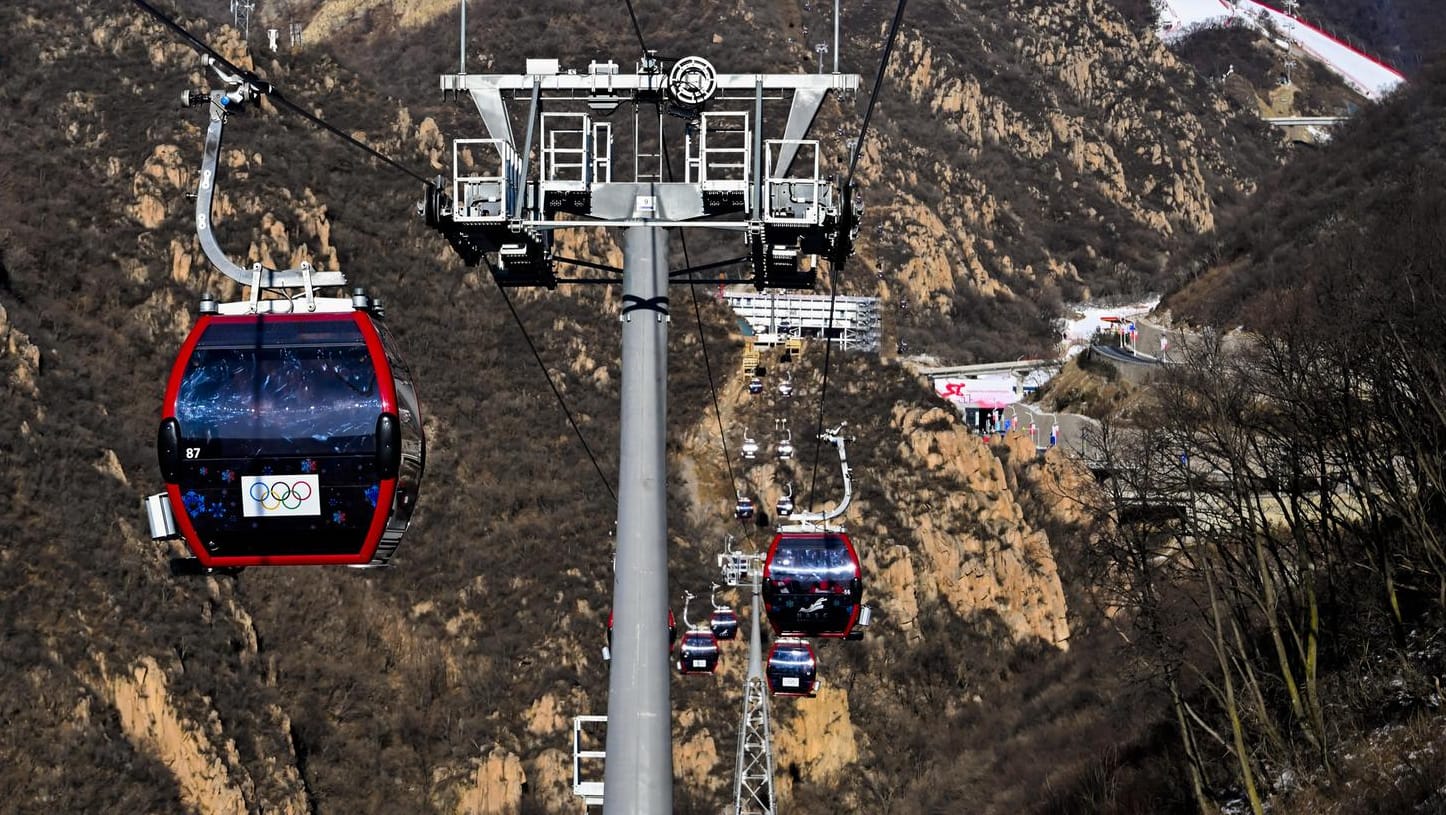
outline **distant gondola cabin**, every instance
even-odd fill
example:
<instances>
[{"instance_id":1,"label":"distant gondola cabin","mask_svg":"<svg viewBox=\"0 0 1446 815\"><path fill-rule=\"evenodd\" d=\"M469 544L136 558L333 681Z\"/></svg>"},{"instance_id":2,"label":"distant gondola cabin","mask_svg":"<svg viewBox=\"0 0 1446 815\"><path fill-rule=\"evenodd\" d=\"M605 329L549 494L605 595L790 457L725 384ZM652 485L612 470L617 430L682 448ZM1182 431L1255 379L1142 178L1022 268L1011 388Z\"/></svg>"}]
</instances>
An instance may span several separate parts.
<instances>
[{"instance_id":1,"label":"distant gondola cabin","mask_svg":"<svg viewBox=\"0 0 1446 815\"><path fill-rule=\"evenodd\" d=\"M751 499L743 496L739 496L735 505L735 517L740 520L745 520L753 518L755 514L755 509Z\"/></svg>"},{"instance_id":2,"label":"distant gondola cabin","mask_svg":"<svg viewBox=\"0 0 1446 815\"><path fill-rule=\"evenodd\" d=\"M739 626L739 621L736 613L731 608L723 607L714 609L710 617L709 626L718 640L732 640L736 638Z\"/></svg>"},{"instance_id":3,"label":"distant gondola cabin","mask_svg":"<svg viewBox=\"0 0 1446 815\"><path fill-rule=\"evenodd\" d=\"M790 495L785 495L778 498L775 507L775 514L781 517L787 517L791 515L794 509L794 503Z\"/></svg>"},{"instance_id":4,"label":"distant gondola cabin","mask_svg":"<svg viewBox=\"0 0 1446 815\"><path fill-rule=\"evenodd\" d=\"M780 639L775 642L770 650L765 673L771 691L775 696L814 697L818 686L816 656L812 647L807 641L796 639Z\"/></svg>"},{"instance_id":5,"label":"distant gondola cabin","mask_svg":"<svg viewBox=\"0 0 1446 815\"><path fill-rule=\"evenodd\" d=\"M722 654L716 635L710 629L691 629L684 634L680 647L677 665L680 674L688 675L713 674L717 669Z\"/></svg>"}]
</instances>

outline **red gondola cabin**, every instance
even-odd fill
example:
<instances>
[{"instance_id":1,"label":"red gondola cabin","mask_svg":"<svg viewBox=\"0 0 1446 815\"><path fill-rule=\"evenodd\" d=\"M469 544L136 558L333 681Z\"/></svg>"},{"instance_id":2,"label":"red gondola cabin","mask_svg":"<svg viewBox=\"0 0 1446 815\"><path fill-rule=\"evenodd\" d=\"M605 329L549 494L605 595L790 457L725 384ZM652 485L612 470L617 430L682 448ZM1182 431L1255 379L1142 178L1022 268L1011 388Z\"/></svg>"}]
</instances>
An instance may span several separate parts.
<instances>
[{"instance_id":1,"label":"red gondola cabin","mask_svg":"<svg viewBox=\"0 0 1446 815\"><path fill-rule=\"evenodd\" d=\"M737 636L739 621L735 612L731 608L721 607L715 609L711 614L709 624L711 630L719 640L734 640Z\"/></svg>"},{"instance_id":2,"label":"red gondola cabin","mask_svg":"<svg viewBox=\"0 0 1446 815\"><path fill-rule=\"evenodd\" d=\"M771 691L775 696L814 697L818 688L817 669L817 660L812 646L806 640L792 639L782 639L775 641L770 651L765 673Z\"/></svg>"},{"instance_id":3,"label":"red gondola cabin","mask_svg":"<svg viewBox=\"0 0 1446 815\"><path fill-rule=\"evenodd\" d=\"M348 300L319 300L316 313L202 314L184 344L170 374L158 437L158 458L176 528L204 568L228 568L270 565L386 565L410 524L425 466L425 436L412 378L377 314Z\"/></svg>"},{"instance_id":4,"label":"red gondola cabin","mask_svg":"<svg viewBox=\"0 0 1446 815\"><path fill-rule=\"evenodd\" d=\"M768 619L777 634L784 637L812 637L843 638L849 636L858 620L862 606L862 583L859 559L848 537L839 532L783 531L776 535L769 549L764 567L762 593Z\"/></svg>"},{"instance_id":5,"label":"red gondola cabin","mask_svg":"<svg viewBox=\"0 0 1446 815\"><path fill-rule=\"evenodd\" d=\"M717 669L722 654L717 638L710 629L691 629L684 634L680 648L677 664L678 671L684 675L692 675L713 674Z\"/></svg>"}]
</instances>

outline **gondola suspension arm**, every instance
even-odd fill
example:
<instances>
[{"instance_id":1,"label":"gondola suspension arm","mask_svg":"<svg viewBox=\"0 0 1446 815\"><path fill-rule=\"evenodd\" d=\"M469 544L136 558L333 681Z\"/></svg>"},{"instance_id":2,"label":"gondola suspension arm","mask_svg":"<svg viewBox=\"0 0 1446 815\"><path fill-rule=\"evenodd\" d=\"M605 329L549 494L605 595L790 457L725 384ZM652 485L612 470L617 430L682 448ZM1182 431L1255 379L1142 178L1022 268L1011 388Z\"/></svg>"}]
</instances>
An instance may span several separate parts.
<instances>
[{"instance_id":1,"label":"gondola suspension arm","mask_svg":"<svg viewBox=\"0 0 1446 815\"><path fill-rule=\"evenodd\" d=\"M840 501L834 508L816 513L793 513L789 520L804 523L826 522L844 515L851 501L852 495L851 469L847 461L845 438L841 433L848 422L844 422L834 428L819 434L819 438L833 444L838 452L843 480L843 495Z\"/></svg>"},{"instance_id":2,"label":"gondola suspension arm","mask_svg":"<svg viewBox=\"0 0 1446 815\"><path fill-rule=\"evenodd\" d=\"M206 62L218 75L228 89L205 92L188 91L183 94L183 105L190 106L208 103L210 118L196 196L195 212L197 236L208 259L219 271L243 285L252 287L252 301L257 300L260 289L279 288L302 288L309 303L313 287L346 285L346 277L339 271L318 271L305 261L295 268L281 270L270 268L259 262L245 268L232 261L220 247L212 227L212 212L224 126L229 113L240 110L265 90L239 74L233 73L212 57L204 57Z\"/></svg>"},{"instance_id":3,"label":"gondola suspension arm","mask_svg":"<svg viewBox=\"0 0 1446 815\"><path fill-rule=\"evenodd\" d=\"M685 629L689 631L693 630L694 626L689 617L689 605L691 601L696 596L690 591L685 591L684 596L684 605L683 616Z\"/></svg>"}]
</instances>

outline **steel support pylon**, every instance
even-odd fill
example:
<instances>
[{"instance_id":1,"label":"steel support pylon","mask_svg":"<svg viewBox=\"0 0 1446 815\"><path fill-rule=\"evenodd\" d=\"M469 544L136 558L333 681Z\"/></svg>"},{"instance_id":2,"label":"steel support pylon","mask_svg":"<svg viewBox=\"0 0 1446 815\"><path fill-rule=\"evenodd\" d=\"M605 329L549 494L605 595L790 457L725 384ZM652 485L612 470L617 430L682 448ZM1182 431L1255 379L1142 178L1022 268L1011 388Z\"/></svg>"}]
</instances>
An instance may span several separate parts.
<instances>
[{"instance_id":1,"label":"steel support pylon","mask_svg":"<svg viewBox=\"0 0 1446 815\"><path fill-rule=\"evenodd\" d=\"M735 792L734 815L774 815L775 809L769 704L769 699L762 666L761 611L761 571L756 561L749 565L752 593L748 673L745 680L743 709L740 724L735 775Z\"/></svg>"},{"instance_id":2,"label":"steel support pylon","mask_svg":"<svg viewBox=\"0 0 1446 815\"><path fill-rule=\"evenodd\" d=\"M750 264L755 287L812 288L820 256L838 265L851 249L858 213L822 169L819 142L805 137L829 92L858 90L858 75L720 74L701 56L683 57L667 68L650 52L631 71L611 60L590 62L586 70L565 69L557 59L529 59L523 74L469 74L462 71L440 77L443 93L466 93L480 112L489 138L453 140L452 180L431 185L418 212L444 235L468 266L487 264L499 286L556 286L562 283L617 283L614 277L559 277L557 265L591 267L613 274L611 267L554 254L559 229L624 228L622 375L618 531L603 798L606 815L668 815L673 810L668 612L665 431L666 408L667 230L677 228L723 229L744 237L748 253L732 262ZM606 119L628 104L635 114L632 178L614 178L613 129ZM668 148L663 122L671 114L690 120L683 143L685 181L662 180ZM767 745L766 695L759 666L750 702L756 736L743 741L750 750ZM775 115L784 122L782 138L764 139L764 99L780 101ZM771 769L764 755L762 808L748 812L772 812ZM527 102L525 120L510 115L507 101ZM527 123L522 143L513 138L513 120ZM724 141L705 150L710 125ZM675 282L689 282L707 266L690 269Z\"/></svg>"},{"instance_id":3,"label":"steel support pylon","mask_svg":"<svg viewBox=\"0 0 1446 815\"><path fill-rule=\"evenodd\" d=\"M671 711L669 677L666 493L667 475L665 455L668 309L667 230L651 225L624 228L624 248L620 462L618 489L618 524L614 590L614 620L610 666L603 815L669 815L672 811Z\"/></svg>"}]
</instances>

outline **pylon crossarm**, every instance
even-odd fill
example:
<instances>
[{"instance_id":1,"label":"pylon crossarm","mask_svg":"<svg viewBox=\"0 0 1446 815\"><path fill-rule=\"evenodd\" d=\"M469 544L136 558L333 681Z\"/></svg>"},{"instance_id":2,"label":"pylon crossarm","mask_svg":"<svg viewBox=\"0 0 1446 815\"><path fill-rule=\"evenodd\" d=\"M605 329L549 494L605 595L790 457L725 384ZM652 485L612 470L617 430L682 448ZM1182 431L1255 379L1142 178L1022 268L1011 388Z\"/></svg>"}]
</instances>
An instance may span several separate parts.
<instances>
[{"instance_id":1,"label":"pylon crossarm","mask_svg":"<svg viewBox=\"0 0 1446 815\"><path fill-rule=\"evenodd\" d=\"M612 61L593 61L583 70L565 70L557 59L528 59L523 74L444 74L440 79L444 93L469 94L482 118L488 138L454 140L452 185L432 190L421 208L429 226L441 231L468 266L487 263L499 285L554 287L560 283L617 283L613 278L557 278L552 245L555 230L599 227L703 228L744 233L754 285L759 288L813 288L820 256L839 264L848 250L853 219L834 179L823 173L820 142L805 138L829 92L857 90L860 78L850 74L721 74L704 58L690 55L665 65L649 53L629 73ZM781 139L763 139L765 100L788 104ZM664 124L675 116L686 120L681 163L670 160L679 140L668 141ZM515 135L508 104L524 105L525 133ZM625 103L631 105L631 123L616 115ZM631 148L614 149L615 139L631 137ZM671 177L674 164L682 168L680 180Z\"/></svg>"}]
</instances>

